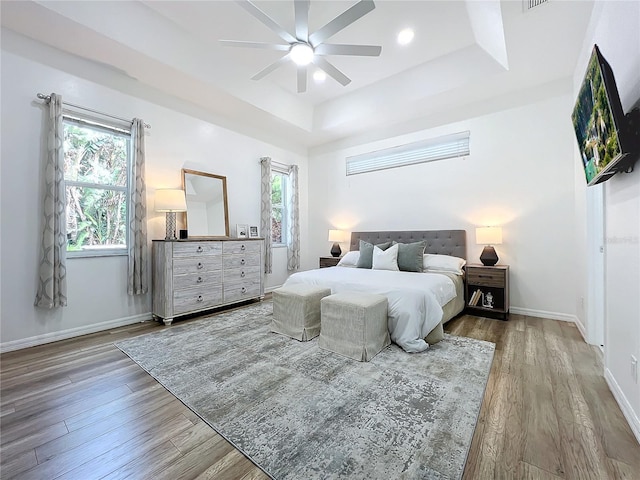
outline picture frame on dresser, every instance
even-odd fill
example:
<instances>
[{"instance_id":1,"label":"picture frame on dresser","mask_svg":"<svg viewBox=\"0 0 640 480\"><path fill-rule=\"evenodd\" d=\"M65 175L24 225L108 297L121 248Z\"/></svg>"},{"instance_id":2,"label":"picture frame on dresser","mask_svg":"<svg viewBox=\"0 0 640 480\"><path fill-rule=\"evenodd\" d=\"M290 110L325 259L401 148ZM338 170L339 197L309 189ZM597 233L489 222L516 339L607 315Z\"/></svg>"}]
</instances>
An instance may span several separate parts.
<instances>
[{"instance_id":1,"label":"picture frame on dresser","mask_svg":"<svg viewBox=\"0 0 640 480\"><path fill-rule=\"evenodd\" d=\"M237 224L236 227L236 238L248 238L248 225L246 224Z\"/></svg>"},{"instance_id":2,"label":"picture frame on dresser","mask_svg":"<svg viewBox=\"0 0 640 480\"><path fill-rule=\"evenodd\" d=\"M259 231L257 226L249 226L248 233L248 237L251 238L259 238Z\"/></svg>"}]
</instances>

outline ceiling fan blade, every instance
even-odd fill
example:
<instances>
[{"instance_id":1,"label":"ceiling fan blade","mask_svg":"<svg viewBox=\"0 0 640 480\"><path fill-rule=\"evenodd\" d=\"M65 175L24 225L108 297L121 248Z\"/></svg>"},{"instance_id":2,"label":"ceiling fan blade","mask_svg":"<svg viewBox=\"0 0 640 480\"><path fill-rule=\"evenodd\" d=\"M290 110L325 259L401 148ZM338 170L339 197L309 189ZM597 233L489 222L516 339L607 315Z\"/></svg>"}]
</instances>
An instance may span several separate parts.
<instances>
[{"instance_id":1,"label":"ceiling fan blade","mask_svg":"<svg viewBox=\"0 0 640 480\"><path fill-rule=\"evenodd\" d=\"M314 56L313 63L320 68L326 73L337 81L344 86L348 85L351 81L350 79L334 66L322 57L318 56Z\"/></svg>"},{"instance_id":2,"label":"ceiling fan blade","mask_svg":"<svg viewBox=\"0 0 640 480\"><path fill-rule=\"evenodd\" d=\"M315 53L321 55L343 55L366 56L379 56L382 50L382 46L362 45L334 44L319 44L314 50Z\"/></svg>"},{"instance_id":3,"label":"ceiling fan blade","mask_svg":"<svg viewBox=\"0 0 640 480\"><path fill-rule=\"evenodd\" d=\"M290 45L273 44L267 43L245 41L227 40L219 40L220 44L227 47L242 47L263 49L283 51L289 51L291 47Z\"/></svg>"},{"instance_id":4,"label":"ceiling fan blade","mask_svg":"<svg viewBox=\"0 0 640 480\"><path fill-rule=\"evenodd\" d=\"M284 40L289 43L297 42L297 39L272 19L259 8L249 0L236 0L236 3L246 10L249 13L273 31Z\"/></svg>"},{"instance_id":5,"label":"ceiling fan blade","mask_svg":"<svg viewBox=\"0 0 640 480\"><path fill-rule=\"evenodd\" d=\"M297 92L302 93L306 92L307 86L307 66L303 66L299 65L297 68Z\"/></svg>"},{"instance_id":6,"label":"ceiling fan blade","mask_svg":"<svg viewBox=\"0 0 640 480\"><path fill-rule=\"evenodd\" d=\"M253 80L259 80L263 78L270 73L288 61L289 57L289 53L275 62L269 65L265 68L250 78Z\"/></svg>"},{"instance_id":7,"label":"ceiling fan blade","mask_svg":"<svg viewBox=\"0 0 640 480\"><path fill-rule=\"evenodd\" d=\"M361 0L350 8L309 36L310 43L315 46L321 43L374 9L376 8L373 0Z\"/></svg>"},{"instance_id":8,"label":"ceiling fan blade","mask_svg":"<svg viewBox=\"0 0 640 480\"><path fill-rule=\"evenodd\" d=\"M298 40L306 42L308 39L308 17L310 2L309 0L294 0L295 18L295 30L296 36Z\"/></svg>"}]
</instances>

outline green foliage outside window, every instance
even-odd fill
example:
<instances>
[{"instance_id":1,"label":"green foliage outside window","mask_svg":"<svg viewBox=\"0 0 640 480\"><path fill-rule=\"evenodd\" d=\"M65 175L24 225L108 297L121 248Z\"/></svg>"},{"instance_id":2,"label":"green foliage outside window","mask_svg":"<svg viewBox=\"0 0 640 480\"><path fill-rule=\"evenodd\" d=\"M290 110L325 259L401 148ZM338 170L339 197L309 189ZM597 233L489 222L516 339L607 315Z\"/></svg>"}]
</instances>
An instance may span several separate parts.
<instances>
[{"instance_id":1,"label":"green foliage outside window","mask_svg":"<svg viewBox=\"0 0 640 480\"><path fill-rule=\"evenodd\" d=\"M65 164L66 200L68 251L126 247L127 199L127 189L129 138L119 134L70 123L64 123L64 160Z\"/></svg>"}]
</instances>

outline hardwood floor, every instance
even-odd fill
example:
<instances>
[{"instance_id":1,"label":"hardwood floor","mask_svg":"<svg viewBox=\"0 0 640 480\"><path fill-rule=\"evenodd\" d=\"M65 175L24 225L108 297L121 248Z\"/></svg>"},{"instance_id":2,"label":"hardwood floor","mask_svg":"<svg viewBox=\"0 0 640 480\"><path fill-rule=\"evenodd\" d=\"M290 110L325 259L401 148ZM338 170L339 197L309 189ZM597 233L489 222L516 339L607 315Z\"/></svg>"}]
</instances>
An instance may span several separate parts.
<instances>
[{"instance_id":1,"label":"hardwood floor","mask_svg":"<svg viewBox=\"0 0 640 480\"><path fill-rule=\"evenodd\" d=\"M0 473L1 479L192 479L247 480L269 478L114 346L112 342L167 327L152 321L1 355L0 362L1 402ZM515 315L507 322L464 315L446 325L448 333L496 342L496 353L463 479L640 479L640 448L605 382L600 354L595 348L585 344L576 328L568 323Z\"/></svg>"}]
</instances>

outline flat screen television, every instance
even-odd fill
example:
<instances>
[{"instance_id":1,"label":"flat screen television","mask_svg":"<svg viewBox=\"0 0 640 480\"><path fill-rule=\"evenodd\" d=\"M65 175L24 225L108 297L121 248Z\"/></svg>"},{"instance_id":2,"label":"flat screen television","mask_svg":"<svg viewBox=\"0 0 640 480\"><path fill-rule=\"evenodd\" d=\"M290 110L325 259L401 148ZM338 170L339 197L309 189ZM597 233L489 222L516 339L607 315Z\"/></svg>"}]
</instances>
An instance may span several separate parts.
<instances>
[{"instance_id":1,"label":"flat screen television","mask_svg":"<svg viewBox=\"0 0 640 480\"><path fill-rule=\"evenodd\" d=\"M572 120L579 147L587 184L594 185L609 179L617 172L629 170L627 158L630 154L632 146L627 137L628 121L623 112L619 95L611 67L601 54L597 45L594 46L572 115Z\"/></svg>"}]
</instances>

